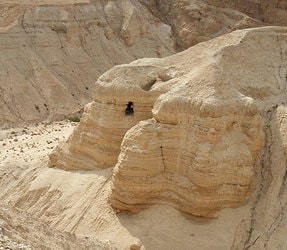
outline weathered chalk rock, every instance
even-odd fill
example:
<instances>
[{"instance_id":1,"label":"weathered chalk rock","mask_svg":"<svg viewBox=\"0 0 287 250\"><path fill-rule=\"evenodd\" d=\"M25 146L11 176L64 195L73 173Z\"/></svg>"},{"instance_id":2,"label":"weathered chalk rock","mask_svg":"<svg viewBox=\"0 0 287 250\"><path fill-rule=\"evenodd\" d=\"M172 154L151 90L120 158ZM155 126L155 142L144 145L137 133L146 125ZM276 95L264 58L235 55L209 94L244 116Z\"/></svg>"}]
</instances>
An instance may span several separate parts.
<instances>
[{"instance_id":1,"label":"weathered chalk rock","mask_svg":"<svg viewBox=\"0 0 287 250\"><path fill-rule=\"evenodd\" d=\"M47 119L59 119L82 109L86 103L91 101L91 91L97 78L106 71L117 64L127 63L142 57L161 57L169 55L175 52L173 40L171 36L171 27L161 22L136 1L97 1L92 3L74 4L50 5L48 0L46 5L22 5L7 5L1 3L0 10L0 110L0 126L23 122L33 122Z\"/></svg>"},{"instance_id":2,"label":"weathered chalk rock","mask_svg":"<svg viewBox=\"0 0 287 250\"><path fill-rule=\"evenodd\" d=\"M160 94L167 91L172 83L163 84L168 81L176 74L173 67L157 66L157 59L147 60L143 59L132 64L117 66L104 74L97 80L93 96L94 101L86 106L84 114L79 125L67 142L59 146L50 156L50 166L56 166L65 169L93 170L94 169L111 167L115 165L120 151L120 147L123 137L127 131L141 120L145 120L152 117L152 108L155 101ZM155 65L150 64L151 60L153 61Z\"/></svg>"},{"instance_id":3,"label":"weathered chalk rock","mask_svg":"<svg viewBox=\"0 0 287 250\"><path fill-rule=\"evenodd\" d=\"M121 210L137 211L152 204L160 203L169 204L186 213L202 217L216 217L216 211L224 207L232 207L240 205L250 197L255 178L255 171L259 164L259 152L263 149L264 141L264 112L273 106L284 102L286 98L286 77L287 69L285 64L287 47L286 40L286 28L263 28L238 31L213 40L209 42L197 45L184 52L162 60L164 65L175 65L177 75L174 80L178 82L171 89L156 100L153 110L153 118L140 122L126 133L122 143L117 165L114 170L113 183L113 189L111 199L113 206Z\"/></svg>"},{"instance_id":4,"label":"weathered chalk rock","mask_svg":"<svg viewBox=\"0 0 287 250\"><path fill-rule=\"evenodd\" d=\"M282 0L275 1L271 0L243 0L239 1L227 0L223 1L219 0L184 0L180 1L176 0L164 1L138 0L142 3L150 10L150 12L159 17L164 22L170 25L172 28L173 33L176 38L176 45L178 49L185 49L198 43L199 42L205 41L233 31L239 29L269 25L278 25L287 26L287 17L286 13L287 7L286 1Z\"/></svg>"},{"instance_id":5,"label":"weathered chalk rock","mask_svg":"<svg viewBox=\"0 0 287 250\"><path fill-rule=\"evenodd\" d=\"M26 0L21 2L13 0L3 0L0 5L0 126L46 120L61 119L82 109L85 104L91 101L91 91L97 78L115 65L127 63L142 57L163 57L173 54L196 44L238 29L268 25L287 25L286 2L269 0L259 1L252 0L234 1L183 0L157 1L136 0L104 1L70 0L66 1L54 0Z\"/></svg>"},{"instance_id":6,"label":"weathered chalk rock","mask_svg":"<svg viewBox=\"0 0 287 250\"><path fill-rule=\"evenodd\" d=\"M116 166L114 170L111 200L113 206L121 210L138 211L152 204L161 203L171 205L186 213L202 217L214 217L221 208L238 206L248 200L256 183L254 174L261 164L259 158L264 142L265 111L284 101L287 69L284 63L286 56L286 28L270 27L254 29L240 30L198 45L178 54L162 59L141 59L130 64L115 67L100 77L96 83L93 102L87 106L82 120L67 143L60 145L50 156L49 166L66 169L91 170ZM133 113L125 113L132 102Z\"/></svg>"}]
</instances>

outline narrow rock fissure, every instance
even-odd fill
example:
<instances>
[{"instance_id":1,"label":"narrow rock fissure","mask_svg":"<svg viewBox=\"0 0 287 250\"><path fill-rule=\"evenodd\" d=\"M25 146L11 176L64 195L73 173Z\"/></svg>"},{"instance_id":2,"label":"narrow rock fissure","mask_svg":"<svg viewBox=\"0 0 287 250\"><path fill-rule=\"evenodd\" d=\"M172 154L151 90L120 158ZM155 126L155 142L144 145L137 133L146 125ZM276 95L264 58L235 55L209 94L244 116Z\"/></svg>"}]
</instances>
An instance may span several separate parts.
<instances>
[{"instance_id":1,"label":"narrow rock fissure","mask_svg":"<svg viewBox=\"0 0 287 250\"><path fill-rule=\"evenodd\" d=\"M161 144L160 148L161 152L161 157L163 165L163 171L167 170L166 169L166 166L164 157L163 152L163 147Z\"/></svg>"},{"instance_id":2,"label":"narrow rock fissure","mask_svg":"<svg viewBox=\"0 0 287 250\"><path fill-rule=\"evenodd\" d=\"M268 177L273 176L270 169L271 163L271 153L272 155L271 149L272 145L273 137L271 126L272 118L276 111L277 105L266 112L264 116L264 120L265 124L264 128L265 134L265 139L264 148L261 153L260 158L260 174L258 174L260 186L259 186L256 197L251 209L251 224L249 229L247 238L244 244L244 249L250 249L258 240L263 234L258 235L253 241L252 238L254 231L256 220L256 208L261 199L264 194L264 190L269 186L269 182Z\"/></svg>"}]
</instances>

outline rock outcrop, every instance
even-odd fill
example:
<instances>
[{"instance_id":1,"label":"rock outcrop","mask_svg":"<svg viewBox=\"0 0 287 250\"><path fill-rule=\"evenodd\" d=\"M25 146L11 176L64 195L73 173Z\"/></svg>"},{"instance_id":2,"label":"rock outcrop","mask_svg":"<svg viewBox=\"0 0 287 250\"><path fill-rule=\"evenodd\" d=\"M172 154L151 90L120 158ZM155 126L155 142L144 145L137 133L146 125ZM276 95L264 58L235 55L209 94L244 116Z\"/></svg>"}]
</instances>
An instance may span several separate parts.
<instances>
[{"instance_id":1,"label":"rock outcrop","mask_svg":"<svg viewBox=\"0 0 287 250\"><path fill-rule=\"evenodd\" d=\"M46 5L8 5L1 2L1 11L4 15L0 23L0 114L1 118L0 125L9 124L24 121L37 121L47 119L59 119L82 109L84 105L91 100L91 90L96 79L107 70L115 65L129 62L142 57L164 57L175 52L173 40L171 36L171 30L169 26L161 22L136 1L98 1L91 3L56 5L48 5L50 1L46 0ZM9 13L9 18L5 17Z\"/></svg>"},{"instance_id":2,"label":"rock outcrop","mask_svg":"<svg viewBox=\"0 0 287 250\"><path fill-rule=\"evenodd\" d=\"M127 65L114 67L98 79L94 93L94 102L86 106L86 110L83 119L69 140L54 151L50 156L50 166L66 169L89 170L112 167L116 163L113 178L113 186L111 199L113 206L121 210L138 211L152 204L162 203L171 205L186 213L201 217L215 217L217 211L225 207L234 207L244 203L257 187L256 173L262 166L262 152L266 143L267 111L285 102L286 77L287 69L285 65L287 48L286 39L286 28L272 27L237 31L232 33L195 46L183 52L164 59L142 59ZM125 115L125 109L129 102L133 102L134 115Z\"/></svg>"},{"instance_id":3,"label":"rock outcrop","mask_svg":"<svg viewBox=\"0 0 287 250\"><path fill-rule=\"evenodd\" d=\"M159 17L163 22L169 24L176 39L176 45L178 50L185 49L198 43L199 42L205 41L233 31L239 29L269 25L278 25L287 26L287 17L286 12L287 8L286 1L278 0L279 1L267 0L247 0L239 1L227 0L223 1L207 0L180 0L160 1L140 0L154 15Z\"/></svg>"},{"instance_id":4,"label":"rock outcrop","mask_svg":"<svg viewBox=\"0 0 287 250\"><path fill-rule=\"evenodd\" d=\"M7 0L1 1L0 12L0 67L0 126L24 122L33 122L48 119L60 119L82 110L83 106L91 100L91 94L94 83L99 76L115 65L127 63L142 57L163 57L173 54L196 44L238 29L268 25L286 25L286 3L282 1L273 1L269 0L259 1L246 0L242 1L211 1L203 0L191 1L187 0L155 1L135 0L123 1L97 1L75 0L64 1L56 0L18 1Z\"/></svg>"},{"instance_id":5,"label":"rock outcrop","mask_svg":"<svg viewBox=\"0 0 287 250\"><path fill-rule=\"evenodd\" d=\"M128 65L117 66L107 72L98 79L95 87L93 97L94 101L86 106L83 116L80 123L68 141L55 150L50 156L50 166L56 166L65 169L92 170L111 167L115 165L120 151L120 146L126 132L132 127L140 121L152 118L152 112L153 104L160 94L165 92L172 86L175 73L174 67L157 66L157 59L152 59L154 65L150 64L150 60L142 59ZM132 106L129 114L128 108L130 102Z\"/></svg>"},{"instance_id":6,"label":"rock outcrop","mask_svg":"<svg viewBox=\"0 0 287 250\"><path fill-rule=\"evenodd\" d=\"M123 249L143 245L148 249L274 249L285 249L287 224L286 161L286 44L286 28L270 27L237 31L194 47L178 54L164 59L142 59L129 64L115 67L100 77L96 84L93 103L89 104L79 125L70 139L55 150L51 156L50 166L55 168L48 168L45 155L70 129L58 131L59 126L43 124L22 134L20 130L1 131L2 145L1 157L5 156L1 162L0 200L10 207L0 206L0 223L9 234L4 234L12 240L41 249L47 245L52 249L83 248L99 246ZM203 218L219 217L206 223L197 223L181 215L179 211ZM153 204L159 204L136 214L124 213L115 213L120 210L138 211ZM31 151L25 146L31 134L33 138ZM8 213L10 208L16 208L16 213ZM221 208L238 206L218 212ZM28 214L27 220L22 216Z\"/></svg>"}]
</instances>

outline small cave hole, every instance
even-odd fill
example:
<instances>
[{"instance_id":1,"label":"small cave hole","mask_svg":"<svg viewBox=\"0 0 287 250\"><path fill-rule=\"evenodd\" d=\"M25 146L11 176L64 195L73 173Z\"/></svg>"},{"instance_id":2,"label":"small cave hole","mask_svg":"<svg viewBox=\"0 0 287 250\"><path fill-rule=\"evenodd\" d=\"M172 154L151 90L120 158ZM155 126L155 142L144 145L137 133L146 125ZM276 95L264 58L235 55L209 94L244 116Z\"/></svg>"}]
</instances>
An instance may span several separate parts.
<instances>
[{"instance_id":1,"label":"small cave hole","mask_svg":"<svg viewBox=\"0 0 287 250\"><path fill-rule=\"evenodd\" d=\"M39 106L35 105L34 104L35 109L40 113L40 110Z\"/></svg>"},{"instance_id":2,"label":"small cave hole","mask_svg":"<svg viewBox=\"0 0 287 250\"><path fill-rule=\"evenodd\" d=\"M147 81L147 85L146 83L142 88L143 90L147 91L151 90L152 86L156 83L157 80L155 79L151 79L148 83Z\"/></svg>"},{"instance_id":3,"label":"small cave hole","mask_svg":"<svg viewBox=\"0 0 287 250\"><path fill-rule=\"evenodd\" d=\"M165 82L171 80L172 78L168 73L164 72L160 74L159 75L158 77L163 81L161 82Z\"/></svg>"},{"instance_id":4,"label":"small cave hole","mask_svg":"<svg viewBox=\"0 0 287 250\"><path fill-rule=\"evenodd\" d=\"M45 103L43 104L47 111L49 110L48 105Z\"/></svg>"},{"instance_id":5,"label":"small cave hole","mask_svg":"<svg viewBox=\"0 0 287 250\"><path fill-rule=\"evenodd\" d=\"M133 115L134 113L134 106L133 102L129 101L127 105L126 104L125 115Z\"/></svg>"}]
</instances>

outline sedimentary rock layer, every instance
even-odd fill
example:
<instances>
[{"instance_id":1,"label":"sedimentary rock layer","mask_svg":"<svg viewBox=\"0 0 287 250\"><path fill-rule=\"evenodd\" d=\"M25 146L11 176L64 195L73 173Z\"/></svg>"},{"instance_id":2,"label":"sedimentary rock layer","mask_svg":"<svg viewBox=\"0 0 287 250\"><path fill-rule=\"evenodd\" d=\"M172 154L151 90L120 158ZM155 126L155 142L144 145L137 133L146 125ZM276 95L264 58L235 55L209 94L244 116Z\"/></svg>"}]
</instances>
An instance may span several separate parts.
<instances>
[{"instance_id":1,"label":"sedimentary rock layer","mask_svg":"<svg viewBox=\"0 0 287 250\"><path fill-rule=\"evenodd\" d=\"M287 69L284 63L286 59L286 28L264 28L239 31L194 47L182 53L163 60L165 65L176 64L177 78L177 84L166 93L161 95L156 101L153 110L153 118L139 123L127 132L123 140L117 164L114 171L112 201L113 206L122 210L136 211L155 203L171 204L182 211L196 216L213 217L216 211L223 207L236 206L243 203L250 196L255 178L255 171L264 142L264 110L284 101Z\"/></svg>"},{"instance_id":2,"label":"sedimentary rock layer","mask_svg":"<svg viewBox=\"0 0 287 250\"><path fill-rule=\"evenodd\" d=\"M0 126L8 125L13 123L39 121L47 119L61 119L68 115L82 110L83 106L91 100L92 89L97 78L106 71L115 65L130 62L141 57L164 57L187 48L198 43L238 29L266 25L287 25L286 4L282 1L273 1L269 0L259 1L246 0L242 1L213 1L201 0L193 1L185 0L155 1L135 0L121 1L51 0L24 1L7 0L1 1L0 16Z\"/></svg>"},{"instance_id":3,"label":"sedimentary rock layer","mask_svg":"<svg viewBox=\"0 0 287 250\"><path fill-rule=\"evenodd\" d=\"M50 166L56 166L65 169L77 169L94 170L94 169L111 167L116 164L118 155L120 151L120 147L123 137L128 130L140 121L147 119L152 117L152 108L155 101L161 93L165 93L172 84L172 80L168 84L163 83L172 79L175 73L173 67L156 66L157 59L154 59L155 65L146 64L146 60L143 59L129 65L125 65L117 66L104 74L97 80L93 96L94 101L86 106L81 122L67 142L57 147L50 156ZM129 102L132 107L130 111L128 110Z\"/></svg>"},{"instance_id":4,"label":"sedimentary rock layer","mask_svg":"<svg viewBox=\"0 0 287 250\"><path fill-rule=\"evenodd\" d=\"M286 13L287 7L286 1L282 0L275 1L271 0L245 0L241 1L227 0L223 1L219 0L178 0L162 1L138 0L142 3L150 10L150 12L159 17L164 22L170 25L173 33L176 38L176 45L179 50L185 49L202 41L205 41L232 31L239 29L269 25L278 25L287 26L287 17Z\"/></svg>"},{"instance_id":5,"label":"sedimentary rock layer","mask_svg":"<svg viewBox=\"0 0 287 250\"><path fill-rule=\"evenodd\" d=\"M129 62L142 57L161 57L169 55L175 52L170 27L163 23L147 11L145 7L135 1L98 1L94 3L54 5L1 5L0 38L0 125L24 121L37 121L47 119L59 119L82 109L84 105L91 100L91 94L94 83L99 76L115 65Z\"/></svg>"},{"instance_id":6,"label":"sedimentary rock layer","mask_svg":"<svg viewBox=\"0 0 287 250\"><path fill-rule=\"evenodd\" d=\"M94 169L111 167L115 164L113 180L113 189L111 199L113 206L122 210L137 211L152 204L160 203L169 204L188 214L204 217L214 217L220 208L238 206L247 200L256 186L255 173L260 166L260 154L264 145L264 137L265 111L284 101L287 69L284 63L286 59L286 28L272 27L274 28L249 29L235 32L195 46L183 52L164 59L142 59L127 65L114 67L98 79L94 93L94 101L88 105L82 121L68 142L57 148L50 157L50 166L66 169ZM134 115L125 115L125 109L129 102L133 103Z\"/></svg>"}]
</instances>

